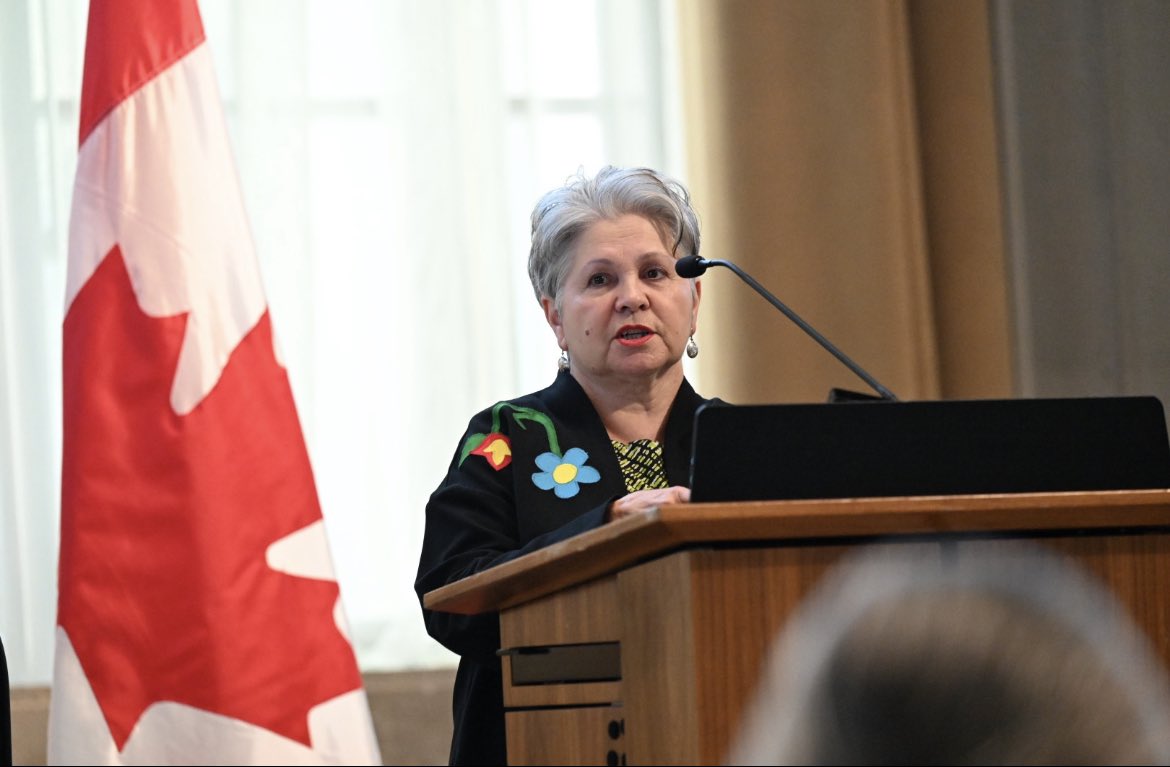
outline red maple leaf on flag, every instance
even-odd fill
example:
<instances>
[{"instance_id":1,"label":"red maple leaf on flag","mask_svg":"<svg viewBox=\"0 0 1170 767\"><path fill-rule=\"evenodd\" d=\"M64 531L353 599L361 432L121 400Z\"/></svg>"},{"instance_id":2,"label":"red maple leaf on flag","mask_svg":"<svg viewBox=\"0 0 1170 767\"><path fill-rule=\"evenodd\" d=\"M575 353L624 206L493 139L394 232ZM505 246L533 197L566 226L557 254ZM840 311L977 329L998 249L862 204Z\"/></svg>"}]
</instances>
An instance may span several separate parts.
<instances>
[{"instance_id":1,"label":"red maple leaf on flag","mask_svg":"<svg viewBox=\"0 0 1170 767\"><path fill-rule=\"evenodd\" d=\"M115 245L77 295L63 323L65 393L59 621L73 646L118 748L122 749L143 712L155 702L172 701L249 722L309 746L308 709L362 686L353 651L332 617L339 591L336 581L299 577L271 569L265 552L272 543L321 520L319 501L286 373L276 360L267 311L234 350L217 384L190 414L179 416L168 401L189 315L149 318L139 308L120 248Z\"/></svg>"}]
</instances>

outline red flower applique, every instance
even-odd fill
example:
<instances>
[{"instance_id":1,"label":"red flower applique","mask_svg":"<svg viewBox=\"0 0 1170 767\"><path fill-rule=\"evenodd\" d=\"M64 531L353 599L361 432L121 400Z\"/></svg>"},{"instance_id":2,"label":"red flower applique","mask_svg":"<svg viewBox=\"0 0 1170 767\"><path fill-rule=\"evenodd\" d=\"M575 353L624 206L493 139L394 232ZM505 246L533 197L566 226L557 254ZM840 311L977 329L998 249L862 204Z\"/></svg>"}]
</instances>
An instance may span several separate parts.
<instances>
[{"instance_id":1,"label":"red flower applique","mask_svg":"<svg viewBox=\"0 0 1170 767\"><path fill-rule=\"evenodd\" d=\"M510 441L508 437L498 432L492 432L484 436L479 445L470 451L470 455L478 455L484 457L495 470L499 471L511 463L512 457L512 451Z\"/></svg>"}]
</instances>

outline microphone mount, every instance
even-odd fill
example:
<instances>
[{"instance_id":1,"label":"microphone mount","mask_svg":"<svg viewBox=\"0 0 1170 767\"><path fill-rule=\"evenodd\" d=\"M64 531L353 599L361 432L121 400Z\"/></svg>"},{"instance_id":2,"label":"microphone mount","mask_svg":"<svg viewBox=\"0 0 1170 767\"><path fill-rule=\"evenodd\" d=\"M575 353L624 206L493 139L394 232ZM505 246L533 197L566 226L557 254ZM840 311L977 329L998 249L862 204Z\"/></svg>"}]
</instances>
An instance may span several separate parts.
<instances>
[{"instance_id":1,"label":"microphone mount","mask_svg":"<svg viewBox=\"0 0 1170 767\"><path fill-rule=\"evenodd\" d=\"M675 265L676 273L685 278L700 277L710 266L722 266L731 270L835 357L877 392L883 400L898 401L896 396L793 311L772 294L752 277L732 262L718 259L705 259L695 254L678 259Z\"/></svg>"}]
</instances>

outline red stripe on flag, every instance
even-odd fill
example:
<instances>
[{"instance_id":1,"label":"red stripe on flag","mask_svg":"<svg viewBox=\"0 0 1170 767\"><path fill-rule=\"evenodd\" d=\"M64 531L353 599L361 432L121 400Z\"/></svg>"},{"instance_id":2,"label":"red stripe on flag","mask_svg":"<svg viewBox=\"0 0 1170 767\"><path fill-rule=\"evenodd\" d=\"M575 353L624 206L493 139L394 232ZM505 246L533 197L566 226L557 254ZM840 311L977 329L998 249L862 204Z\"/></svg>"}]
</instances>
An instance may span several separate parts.
<instances>
[{"instance_id":1,"label":"red stripe on flag","mask_svg":"<svg viewBox=\"0 0 1170 767\"><path fill-rule=\"evenodd\" d=\"M89 10L87 38L81 98L79 143L83 142L101 120L120 103L143 85L204 41L205 36L196 0L92 0Z\"/></svg>"}]
</instances>

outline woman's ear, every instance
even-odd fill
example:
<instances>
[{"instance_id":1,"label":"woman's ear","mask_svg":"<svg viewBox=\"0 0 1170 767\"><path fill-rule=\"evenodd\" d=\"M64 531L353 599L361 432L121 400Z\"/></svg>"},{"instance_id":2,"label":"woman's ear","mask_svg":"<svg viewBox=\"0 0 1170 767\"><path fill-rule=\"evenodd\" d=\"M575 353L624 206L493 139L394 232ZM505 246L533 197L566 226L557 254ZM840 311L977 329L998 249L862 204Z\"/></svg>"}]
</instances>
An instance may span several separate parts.
<instances>
[{"instance_id":1,"label":"woman's ear","mask_svg":"<svg viewBox=\"0 0 1170 767\"><path fill-rule=\"evenodd\" d=\"M541 305L545 315L546 320L556 336L558 344L561 349L566 349L564 338L564 332L559 311L556 307L555 300L546 296L541 298Z\"/></svg>"},{"instance_id":2,"label":"woman's ear","mask_svg":"<svg viewBox=\"0 0 1170 767\"><path fill-rule=\"evenodd\" d=\"M691 336L695 333L697 329L698 310L700 302L702 289L702 284L700 279L693 280L693 302L692 311Z\"/></svg>"}]
</instances>

